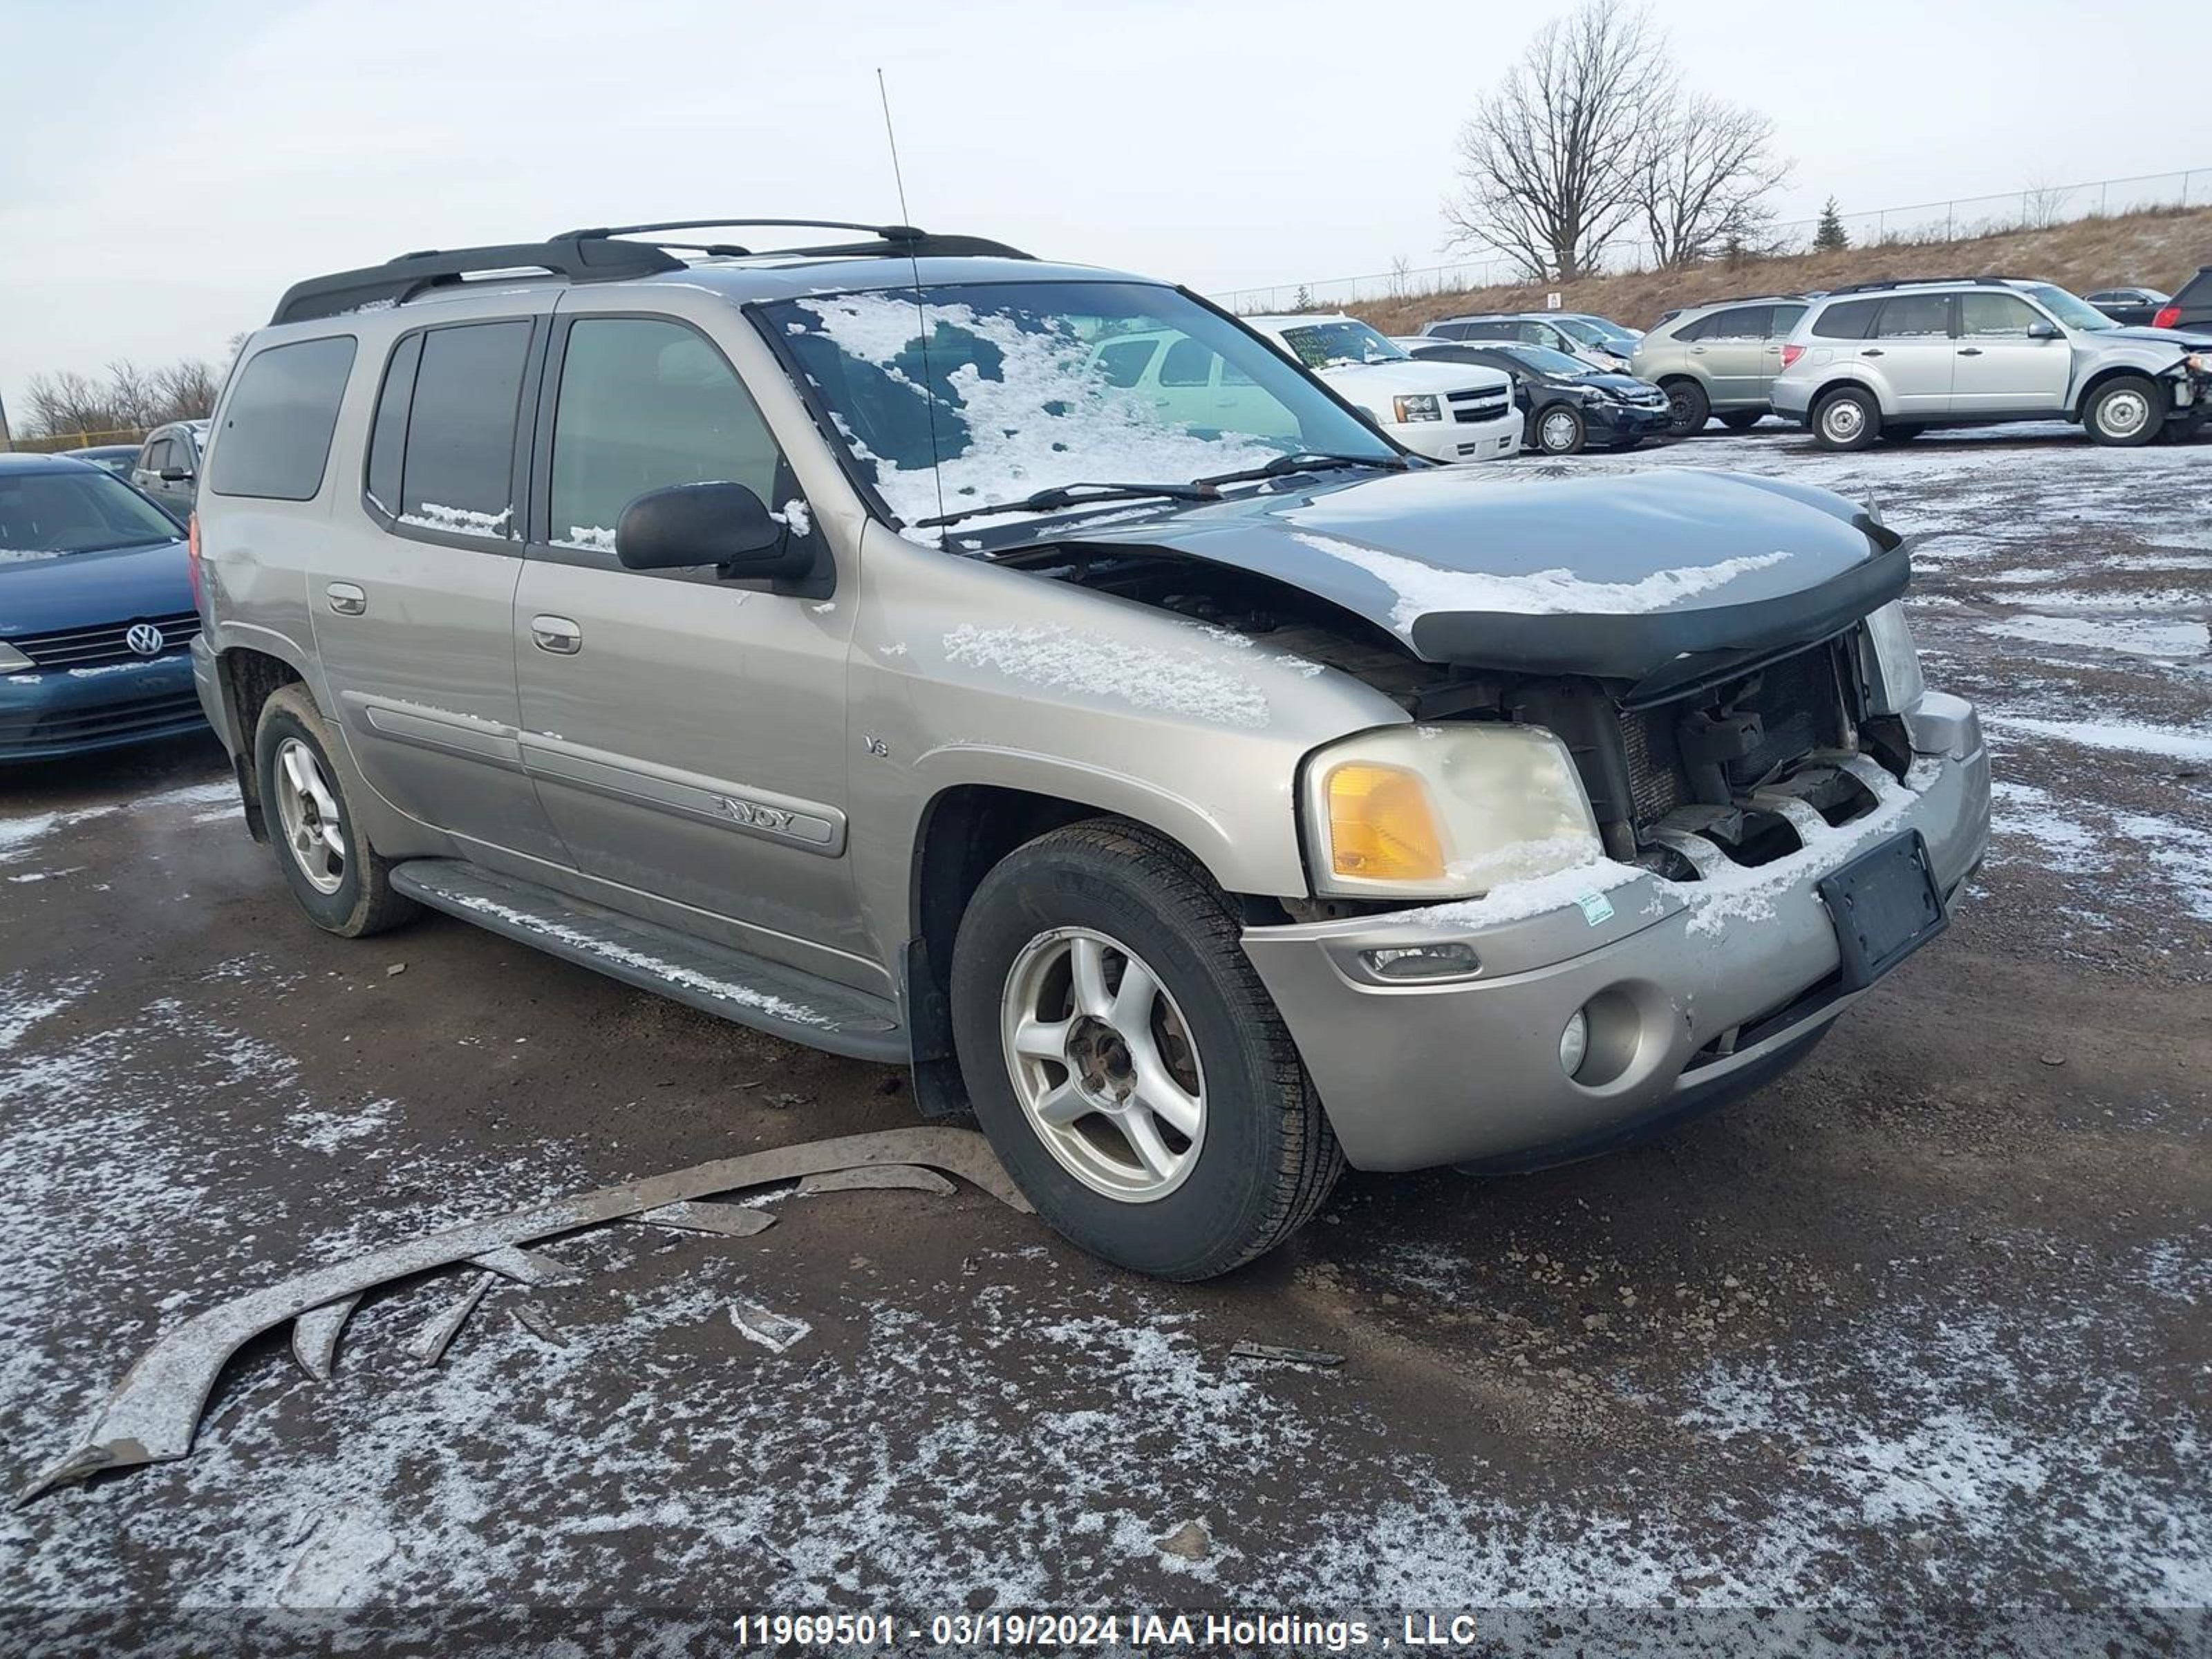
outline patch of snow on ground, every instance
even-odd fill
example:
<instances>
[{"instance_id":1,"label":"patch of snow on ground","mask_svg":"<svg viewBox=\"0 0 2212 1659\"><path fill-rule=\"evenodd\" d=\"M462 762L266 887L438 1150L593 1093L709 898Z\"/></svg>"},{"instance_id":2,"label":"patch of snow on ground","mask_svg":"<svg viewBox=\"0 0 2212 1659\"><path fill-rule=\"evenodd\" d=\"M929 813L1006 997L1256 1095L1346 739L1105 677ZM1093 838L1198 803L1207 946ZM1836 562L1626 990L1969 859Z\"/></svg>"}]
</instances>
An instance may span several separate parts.
<instances>
[{"instance_id":1,"label":"patch of snow on ground","mask_svg":"<svg viewBox=\"0 0 2212 1659\"><path fill-rule=\"evenodd\" d=\"M2117 720L2062 720L2005 712L1984 714L1984 724L2001 732L2021 732L2081 746L2190 762L2212 761L2212 735Z\"/></svg>"},{"instance_id":2,"label":"patch of snow on ground","mask_svg":"<svg viewBox=\"0 0 2212 1659\"><path fill-rule=\"evenodd\" d=\"M2174 660L2200 657L2212 647L2212 632L2206 623L2194 620L2100 619L2025 615L1981 623L1979 632L2052 645L2078 647L2152 659Z\"/></svg>"}]
</instances>

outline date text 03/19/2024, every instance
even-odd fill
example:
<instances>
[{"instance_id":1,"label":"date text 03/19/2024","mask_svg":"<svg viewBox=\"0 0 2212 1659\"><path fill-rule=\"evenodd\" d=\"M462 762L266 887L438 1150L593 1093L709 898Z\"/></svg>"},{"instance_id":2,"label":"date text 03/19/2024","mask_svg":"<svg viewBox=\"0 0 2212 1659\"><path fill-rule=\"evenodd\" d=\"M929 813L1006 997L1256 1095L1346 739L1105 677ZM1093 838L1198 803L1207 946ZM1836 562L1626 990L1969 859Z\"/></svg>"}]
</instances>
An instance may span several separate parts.
<instances>
[{"instance_id":1,"label":"date text 03/19/2024","mask_svg":"<svg viewBox=\"0 0 2212 1659\"><path fill-rule=\"evenodd\" d=\"M1206 1651L1209 1650L1295 1646L1333 1652L1397 1648L1443 1651L1469 1646L1478 1638L1477 1620L1472 1613L1402 1614L1395 1631L1365 1620L1292 1613L1030 1613L997 1611L935 1614L919 1619L878 1613L746 1613L733 1620L732 1634L746 1644L850 1649L928 1643L931 1646L955 1649L1015 1646L1082 1648L1130 1646L1143 1650Z\"/></svg>"}]
</instances>

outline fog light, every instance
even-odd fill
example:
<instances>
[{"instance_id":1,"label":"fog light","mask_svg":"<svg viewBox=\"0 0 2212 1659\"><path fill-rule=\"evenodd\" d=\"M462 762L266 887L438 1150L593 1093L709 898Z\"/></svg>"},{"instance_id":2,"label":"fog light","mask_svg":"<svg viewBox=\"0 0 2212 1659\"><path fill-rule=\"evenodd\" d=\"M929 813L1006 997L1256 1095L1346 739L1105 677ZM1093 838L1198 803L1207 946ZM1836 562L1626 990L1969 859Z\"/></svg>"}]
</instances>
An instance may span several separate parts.
<instances>
[{"instance_id":1,"label":"fog light","mask_svg":"<svg viewBox=\"0 0 2212 1659\"><path fill-rule=\"evenodd\" d=\"M1472 945L1461 941L1432 945L1371 949L1360 953L1369 969L1380 978L1398 981L1427 981L1473 975L1480 970L1480 957Z\"/></svg>"},{"instance_id":2,"label":"fog light","mask_svg":"<svg viewBox=\"0 0 2212 1659\"><path fill-rule=\"evenodd\" d=\"M1561 1033L1559 1048L1559 1057L1564 1073L1571 1079L1579 1071L1588 1054L1589 1025L1585 1012L1578 1008L1570 1018Z\"/></svg>"}]
</instances>

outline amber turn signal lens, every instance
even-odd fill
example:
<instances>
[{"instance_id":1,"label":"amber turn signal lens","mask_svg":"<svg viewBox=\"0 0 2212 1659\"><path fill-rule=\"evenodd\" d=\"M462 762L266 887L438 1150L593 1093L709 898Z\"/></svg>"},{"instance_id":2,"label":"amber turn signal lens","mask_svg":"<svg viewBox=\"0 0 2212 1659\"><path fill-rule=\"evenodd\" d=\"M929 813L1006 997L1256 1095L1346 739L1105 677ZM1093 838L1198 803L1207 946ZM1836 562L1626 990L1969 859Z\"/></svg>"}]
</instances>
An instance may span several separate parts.
<instances>
[{"instance_id":1,"label":"amber turn signal lens","mask_svg":"<svg viewBox=\"0 0 2212 1659\"><path fill-rule=\"evenodd\" d=\"M1340 765L1328 775L1326 792L1334 870L1337 875L1373 880L1431 880L1444 876L1446 862L1443 845L1420 776L1403 769L1364 763Z\"/></svg>"}]
</instances>

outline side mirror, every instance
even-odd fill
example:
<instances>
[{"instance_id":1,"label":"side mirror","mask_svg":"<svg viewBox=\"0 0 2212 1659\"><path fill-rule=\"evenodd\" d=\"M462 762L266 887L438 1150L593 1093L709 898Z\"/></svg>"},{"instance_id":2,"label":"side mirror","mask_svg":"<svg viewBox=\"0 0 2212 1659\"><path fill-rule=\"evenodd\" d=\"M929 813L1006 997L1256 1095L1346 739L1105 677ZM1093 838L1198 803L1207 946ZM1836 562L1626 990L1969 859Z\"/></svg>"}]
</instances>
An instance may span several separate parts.
<instances>
[{"instance_id":1,"label":"side mirror","mask_svg":"<svg viewBox=\"0 0 2212 1659\"><path fill-rule=\"evenodd\" d=\"M789 534L787 526L772 518L758 495L744 484L730 482L712 482L663 488L636 497L623 511L617 526L616 550L621 564L638 571L715 566L724 576L795 580L811 574L815 563L813 550Z\"/></svg>"},{"instance_id":2,"label":"side mirror","mask_svg":"<svg viewBox=\"0 0 2212 1659\"><path fill-rule=\"evenodd\" d=\"M191 470L171 466L161 469L158 476L161 482L172 483L191 482L195 475Z\"/></svg>"},{"instance_id":3,"label":"side mirror","mask_svg":"<svg viewBox=\"0 0 2212 1659\"><path fill-rule=\"evenodd\" d=\"M2047 341L2062 337L2062 331L2057 325L2046 319L2038 319L2028 325L2027 334L2028 338L2039 341Z\"/></svg>"}]
</instances>

